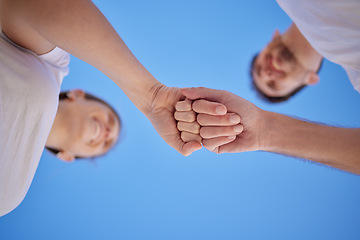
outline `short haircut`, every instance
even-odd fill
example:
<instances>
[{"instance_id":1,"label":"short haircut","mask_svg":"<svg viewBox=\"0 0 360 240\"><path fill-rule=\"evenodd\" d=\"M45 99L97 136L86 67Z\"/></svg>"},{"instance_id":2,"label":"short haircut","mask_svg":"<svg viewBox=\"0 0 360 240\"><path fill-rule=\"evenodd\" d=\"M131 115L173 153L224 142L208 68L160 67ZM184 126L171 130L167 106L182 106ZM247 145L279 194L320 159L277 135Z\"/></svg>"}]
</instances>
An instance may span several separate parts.
<instances>
[{"instance_id":1,"label":"short haircut","mask_svg":"<svg viewBox=\"0 0 360 240\"><path fill-rule=\"evenodd\" d=\"M302 85L296 88L291 92L288 94L284 96L273 97L267 95L259 89L257 85L255 84L253 76L253 70L255 66L255 62L259 54L260 53L256 53L252 59L250 67L250 76L252 80L252 84L254 88L257 92L261 99L262 99L268 102L274 103L278 103L286 101L297 93L301 90L305 88L308 85ZM322 59L319 66L317 70L317 72L318 74L323 64L323 57Z\"/></svg>"},{"instance_id":2,"label":"short haircut","mask_svg":"<svg viewBox=\"0 0 360 240\"><path fill-rule=\"evenodd\" d=\"M121 133L122 126L122 122L120 117L113 107L103 100L91 94L87 93L85 93L85 99L96 101L101 103L107 106L114 114L119 122L120 128L119 132L120 131ZM61 92L59 95L59 101L67 99L69 99L68 94L71 92L69 91L64 91L66 92ZM56 155L62 150L48 147L45 146L46 149L52 153ZM83 157L75 156L75 159L85 159L85 157ZM103 156L101 155L92 157L91 158ZM119 141L120 137L120 135L119 133L119 138L116 140ZM115 143L114 146L116 145Z\"/></svg>"}]
</instances>

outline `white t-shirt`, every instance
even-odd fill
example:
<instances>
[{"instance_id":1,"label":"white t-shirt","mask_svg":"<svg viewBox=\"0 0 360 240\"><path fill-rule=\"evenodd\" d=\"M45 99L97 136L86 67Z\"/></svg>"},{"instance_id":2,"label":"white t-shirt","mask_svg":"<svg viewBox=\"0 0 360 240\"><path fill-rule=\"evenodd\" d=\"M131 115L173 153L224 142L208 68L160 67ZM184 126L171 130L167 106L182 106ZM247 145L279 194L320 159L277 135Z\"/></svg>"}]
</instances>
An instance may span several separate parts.
<instances>
[{"instance_id":1,"label":"white t-shirt","mask_svg":"<svg viewBox=\"0 0 360 240\"><path fill-rule=\"evenodd\" d=\"M329 60L342 66L346 71L355 89L360 92L360 0L276 0L280 6L294 22L300 31L313 47L323 56Z\"/></svg>"},{"instance_id":2,"label":"white t-shirt","mask_svg":"<svg viewBox=\"0 0 360 240\"><path fill-rule=\"evenodd\" d=\"M4 215L11 211L19 205L24 198L30 186L36 170L48 136L56 114L58 105L58 97L62 80L68 74L69 54L59 48L55 48L51 52L39 56L13 43L2 33L0 39L0 216Z\"/></svg>"}]
</instances>

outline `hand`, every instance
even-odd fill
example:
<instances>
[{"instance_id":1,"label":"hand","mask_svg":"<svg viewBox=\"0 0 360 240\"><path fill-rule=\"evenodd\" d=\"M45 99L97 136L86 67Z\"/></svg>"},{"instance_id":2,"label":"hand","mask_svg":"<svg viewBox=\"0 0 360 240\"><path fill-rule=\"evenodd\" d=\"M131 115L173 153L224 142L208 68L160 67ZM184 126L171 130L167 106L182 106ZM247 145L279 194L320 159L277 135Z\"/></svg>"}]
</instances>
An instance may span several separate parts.
<instances>
[{"instance_id":1,"label":"hand","mask_svg":"<svg viewBox=\"0 0 360 240\"><path fill-rule=\"evenodd\" d=\"M262 136L264 125L262 118L263 110L260 109L253 104L238 96L226 91L209 89L200 87L201 88L196 88L182 89L182 94L188 98L194 101L191 108L198 113L197 118L198 123L202 126L200 130L200 134L203 139L202 143L206 149L220 153L231 152L239 152L261 150L262 142ZM223 124L231 122L230 118L234 118L234 123L237 115L231 115L231 113L235 113L241 116L241 123L230 127ZM227 107L228 114L218 114L216 110L218 109L220 103ZM225 144L225 139L232 136L236 136L235 140Z\"/></svg>"},{"instance_id":2,"label":"hand","mask_svg":"<svg viewBox=\"0 0 360 240\"><path fill-rule=\"evenodd\" d=\"M204 119L200 116L197 120L197 113L192 109L192 105L193 101L187 98L183 101L178 101L175 107L176 111L174 117L178 122L177 126L179 131L181 131L181 139L185 142L191 141L195 141L202 142L202 137L200 136L201 126L199 123L200 120L204 125L202 126L229 126L232 130L232 126L238 125L240 129L239 134L242 130L242 125L240 125L240 116L234 113L227 113L226 107L222 104L210 102L205 100L201 100L197 101L195 105L199 104L204 103L208 113L214 113L214 116L208 116L214 121L208 123L201 121ZM227 135L225 131L222 136L217 138L216 146L210 146L209 142L210 141L206 140L206 145L204 145L209 151L217 152L219 146L228 143L232 141L237 137L231 130L231 135Z\"/></svg>"},{"instance_id":3,"label":"hand","mask_svg":"<svg viewBox=\"0 0 360 240\"><path fill-rule=\"evenodd\" d=\"M174 118L175 106L176 102L180 101L183 97L181 93L179 88L167 87L161 84L162 85L157 86L156 90L154 91L153 98L150 105L150 111L145 114L151 122L154 127L162 138L171 146L179 152L185 156L189 155L193 152L202 148L201 142L197 141L183 141L180 137L180 133L177 128L177 124Z\"/></svg>"},{"instance_id":4,"label":"hand","mask_svg":"<svg viewBox=\"0 0 360 240\"><path fill-rule=\"evenodd\" d=\"M174 118L178 121L177 123L177 127L178 129L181 133L181 139L185 142L192 142L190 141L199 142L201 145L202 139L200 135L200 126L196 120L196 117L197 113L192 110L192 101L188 99L186 99L182 101L178 101L175 106L176 111L174 114Z\"/></svg>"}]
</instances>

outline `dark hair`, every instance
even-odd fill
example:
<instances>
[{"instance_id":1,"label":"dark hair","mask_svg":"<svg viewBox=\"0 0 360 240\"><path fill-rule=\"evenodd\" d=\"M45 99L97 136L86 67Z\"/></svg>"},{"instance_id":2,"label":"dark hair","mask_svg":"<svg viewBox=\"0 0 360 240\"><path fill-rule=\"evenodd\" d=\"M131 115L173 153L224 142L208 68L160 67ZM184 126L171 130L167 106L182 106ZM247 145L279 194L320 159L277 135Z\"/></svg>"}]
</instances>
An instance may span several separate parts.
<instances>
[{"instance_id":1,"label":"dark hair","mask_svg":"<svg viewBox=\"0 0 360 240\"><path fill-rule=\"evenodd\" d=\"M96 101L101 103L107 106L114 114L119 122L120 126L120 130L119 130L121 133L122 126L122 122L120 117L113 107L103 100L91 94L87 93L85 93L85 99ZM69 99L68 95L70 91L65 91L67 92L61 92L59 95L59 101L67 99ZM58 149L47 147L45 146L46 149L52 153L56 155L61 151ZM84 159L84 157L75 156L75 159ZM95 156L98 157L100 157L99 156ZM103 155L99 155L101 156Z\"/></svg>"},{"instance_id":2,"label":"dark hair","mask_svg":"<svg viewBox=\"0 0 360 240\"><path fill-rule=\"evenodd\" d=\"M260 53L256 53L252 59L250 67L250 76L252 80L252 85L262 99L272 103L276 103L283 102L287 100L293 96L301 90L307 86L308 85L302 85L296 88L291 92L288 94L284 96L280 96L276 97L269 96L262 92L255 83L253 77L253 71L255 64L255 62L259 54ZM319 73L323 63L323 57L318 68L316 72Z\"/></svg>"}]
</instances>

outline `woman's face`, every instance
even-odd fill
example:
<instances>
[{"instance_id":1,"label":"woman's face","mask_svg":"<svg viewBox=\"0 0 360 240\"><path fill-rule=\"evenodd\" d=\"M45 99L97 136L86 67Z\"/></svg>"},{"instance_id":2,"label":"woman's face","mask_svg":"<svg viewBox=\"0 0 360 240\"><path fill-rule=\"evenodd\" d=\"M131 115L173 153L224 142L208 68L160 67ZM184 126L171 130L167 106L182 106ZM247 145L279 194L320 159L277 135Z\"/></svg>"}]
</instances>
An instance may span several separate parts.
<instances>
[{"instance_id":1,"label":"woman's face","mask_svg":"<svg viewBox=\"0 0 360 240\"><path fill-rule=\"evenodd\" d=\"M61 104L62 116L67 116L61 118L62 124L68 130L63 132L64 136L66 139L63 149L78 157L93 157L105 154L118 140L120 129L120 121L114 112L105 104L95 100L90 100L82 96L71 99L60 100L59 107Z\"/></svg>"}]
</instances>

